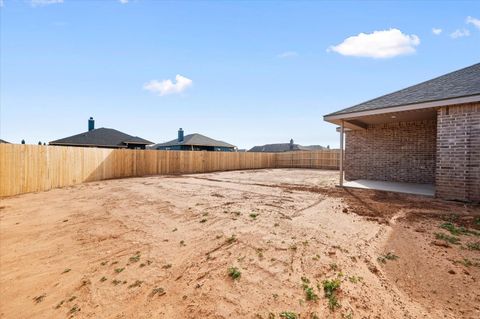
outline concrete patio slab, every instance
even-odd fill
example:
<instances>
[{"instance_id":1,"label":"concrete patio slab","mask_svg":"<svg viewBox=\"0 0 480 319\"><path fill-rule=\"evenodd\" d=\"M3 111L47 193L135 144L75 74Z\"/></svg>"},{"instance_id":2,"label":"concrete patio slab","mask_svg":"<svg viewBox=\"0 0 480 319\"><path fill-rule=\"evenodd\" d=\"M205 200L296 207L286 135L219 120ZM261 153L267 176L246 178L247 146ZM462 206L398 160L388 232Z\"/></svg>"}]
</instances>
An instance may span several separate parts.
<instances>
[{"instance_id":1,"label":"concrete patio slab","mask_svg":"<svg viewBox=\"0 0 480 319\"><path fill-rule=\"evenodd\" d=\"M349 181L345 181L343 185L344 187L353 188L371 189L378 190L394 192L413 194L419 195L430 196L434 197L435 191L435 186L432 184L421 184L411 183L393 182L383 181L367 180L359 179L361 180Z\"/></svg>"}]
</instances>

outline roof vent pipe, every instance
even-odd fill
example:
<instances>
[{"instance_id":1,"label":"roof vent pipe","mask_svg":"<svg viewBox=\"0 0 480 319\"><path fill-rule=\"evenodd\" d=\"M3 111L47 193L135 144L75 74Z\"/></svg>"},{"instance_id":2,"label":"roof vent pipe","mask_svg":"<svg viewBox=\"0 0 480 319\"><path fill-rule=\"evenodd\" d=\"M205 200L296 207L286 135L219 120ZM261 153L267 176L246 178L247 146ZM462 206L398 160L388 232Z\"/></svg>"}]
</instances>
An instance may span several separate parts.
<instances>
[{"instance_id":1,"label":"roof vent pipe","mask_svg":"<svg viewBox=\"0 0 480 319\"><path fill-rule=\"evenodd\" d=\"M94 121L93 117L90 117L88 121L88 131L91 131L95 129Z\"/></svg>"},{"instance_id":2,"label":"roof vent pipe","mask_svg":"<svg viewBox=\"0 0 480 319\"><path fill-rule=\"evenodd\" d=\"M181 127L178 131L178 142L183 142L184 140L184 132L182 128Z\"/></svg>"}]
</instances>

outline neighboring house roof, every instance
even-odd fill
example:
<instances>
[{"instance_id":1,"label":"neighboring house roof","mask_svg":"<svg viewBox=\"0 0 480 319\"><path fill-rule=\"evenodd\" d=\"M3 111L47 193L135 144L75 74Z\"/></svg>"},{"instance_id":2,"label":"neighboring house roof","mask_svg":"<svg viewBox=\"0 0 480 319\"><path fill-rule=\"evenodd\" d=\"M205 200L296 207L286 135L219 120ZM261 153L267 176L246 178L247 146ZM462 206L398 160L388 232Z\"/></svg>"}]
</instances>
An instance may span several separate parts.
<instances>
[{"instance_id":1,"label":"neighboring house roof","mask_svg":"<svg viewBox=\"0 0 480 319\"><path fill-rule=\"evenodd\" d=\"M91 146L114 147L121 148L126 147L126 144L133 144L148 145L154 143L139 137L132 136L114 129L106 128L99 128L93 130L82 133L61 139L49 142L50 145L78 145Z\"/></svg>"},{"instance_id":2,"label":"neighboring house roof","mask_svg":"<svg viewBox=\"0 0 480 319\"><path fill-rule=\"evenodd\" d=\"M154 149L160 147L177 146L182 145L205 146L222 147L231 148L235 148L235 146L231 144L222 141L216 140L200 134L196 133L184 136L184 140L180 143L177 138L168 142L156 144L150 147Z\"/></svg>"},{"instance_id":3,"label":"neighboring house roof","mask_svg":"<svg viewBox=\"0 0 480 319\"><path fill-rule=\"evenodd\" d=\"M293 144L293 146L291 150L290 147L290 143L278 143L276 144L268 144L260 146L256 146L250 149L249 152L278 152L297 151L306 150L306 151L321 150L325 148L319 145L304 146L297 144Z\"/></svg>"},{"instance_id":4,"label":"neighboring house roof","mask_svg":"<svg viewBox=\"0 0 480 319\"><path fill-rule=\"evenodd\" d=\"M10 144L10 142L8 142L2 139L0 139L0 144Z\"/></svg>"},{"instance_id":5,"label":"neighboring house roof","mask_svg":"<svg viewBox=\"0 0 480 319\"><path fill-rule=\"evenodd\" d=\"M480 100L480 62L473 65L409 87L365 102L324 116L327 118L338 115L367 111L378 110L386 108L397 107L429 102L472 97L476 98L464 99L467 103L469 100L476 101Z\"/></svg>"}]
</instances>

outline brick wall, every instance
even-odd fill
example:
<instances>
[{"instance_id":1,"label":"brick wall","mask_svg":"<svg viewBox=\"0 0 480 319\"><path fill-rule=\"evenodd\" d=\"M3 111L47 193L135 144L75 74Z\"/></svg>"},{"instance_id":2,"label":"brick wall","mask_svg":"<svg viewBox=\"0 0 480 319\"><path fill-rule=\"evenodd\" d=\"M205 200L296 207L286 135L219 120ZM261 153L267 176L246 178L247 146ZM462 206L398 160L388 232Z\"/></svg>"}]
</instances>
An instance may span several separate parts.
<instances>
[{"instance_id":1,"label":"brick wall","mask_svg":"<svg viewBox=\"0 0 480 319\"><path fill-rule=\"evenodd\" d=\"M439 108L437 115L438 126L437 149L436 180L436 196L441 198L450 199L472 201L480 201L480 103L474 103Z\"/></svg>"},{"instance_id":2,"label":"brick wall","mask_svg":"<svg viewBox=\"0 0 480 319\"><path fill-rule=\"evenodd\" d=\"M365 179L420 183L435 183L436 128L437 124L436 119L420 121L390 123L370 126L365 130L355 130L346 132L345 163L345 176L346 180Z\"/></svg>"}]
</instances>

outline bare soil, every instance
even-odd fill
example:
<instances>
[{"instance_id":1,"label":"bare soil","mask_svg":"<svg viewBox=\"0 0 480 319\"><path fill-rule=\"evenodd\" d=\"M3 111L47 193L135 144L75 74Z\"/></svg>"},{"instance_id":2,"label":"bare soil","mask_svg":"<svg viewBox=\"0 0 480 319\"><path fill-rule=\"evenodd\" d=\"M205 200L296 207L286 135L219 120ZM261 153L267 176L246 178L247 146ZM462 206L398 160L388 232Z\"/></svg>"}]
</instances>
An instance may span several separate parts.
<instances>
[{"instance_id":1,"label":"bare soil","mask_svg":"<svg viewBox=\"0 0 480 319\"><path fill-rule=\"evenodd\" d=\"M180 176L134 178L90 183L66 188L2 199L0 206L0 318L281 318L281 312L293 312L300 318L480 318L480 207L422 197L363 190L347 190L334 187L338 172L317 170L278 169L228 172ZM334 292L337 303L326 298L322 283L327 280L337 280L341 284ZM235 266L242 275L234 280L227 272ZM456 237L449 244L447 235Z\"/></svg>"}]
</instances>

